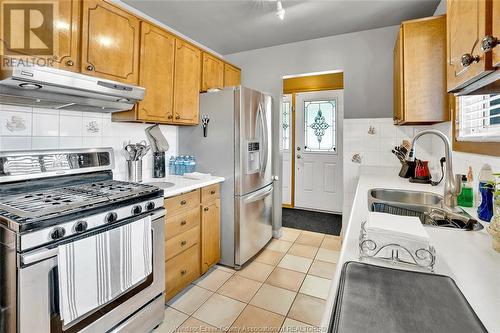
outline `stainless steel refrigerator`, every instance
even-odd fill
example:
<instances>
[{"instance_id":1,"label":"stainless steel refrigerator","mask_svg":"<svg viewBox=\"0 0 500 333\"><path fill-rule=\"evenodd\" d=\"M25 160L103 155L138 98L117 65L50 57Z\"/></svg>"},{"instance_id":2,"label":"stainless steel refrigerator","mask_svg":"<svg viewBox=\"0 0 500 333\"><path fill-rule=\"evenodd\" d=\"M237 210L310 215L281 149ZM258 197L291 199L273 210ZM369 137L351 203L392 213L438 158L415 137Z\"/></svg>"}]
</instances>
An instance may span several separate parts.
<instances>
[{"instance_id":1,"label":"stainless steel refrigerator","mask_svg":"<svg viewBox=\"0 0 500 333\"><path fill-rule=\"evenodd\" d=\"M179 129L179 154L195 154L197 162L197 171L225 177L221 190L221 263L237 269L261 250L272 237L273 201L273 190L271 128L272 96L244 87L235 87L216 92L205 93L200 96L200 116L207 116L209 120L205 137L202 122L196 127L183 127Z\"/></svg>"}]
</instances>

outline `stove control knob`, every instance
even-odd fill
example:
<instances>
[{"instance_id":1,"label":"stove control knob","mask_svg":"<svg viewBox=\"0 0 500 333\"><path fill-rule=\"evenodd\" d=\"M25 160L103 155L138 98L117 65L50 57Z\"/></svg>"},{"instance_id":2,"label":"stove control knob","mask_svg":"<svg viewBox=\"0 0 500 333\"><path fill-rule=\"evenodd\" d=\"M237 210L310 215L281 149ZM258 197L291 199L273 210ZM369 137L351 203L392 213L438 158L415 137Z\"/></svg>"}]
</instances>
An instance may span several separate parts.
<instances>
[{"instance_id":1,"label":"stove control knob","mask_svg":"<svg viewBox=\"0 0 500 333\"><path fill-rule=\"evenodd\" d=\"M151 201L147 203L145 207L147 211L152 211L155 207L155 203L152 201Z\"/></svg>"},{"instance_id":2,"label":"stove control knob","mask_svg":"<svg viewBox=\"0 0 500 333\"><path fill-rule=\"evenodd\" d=\"M135 205L134 207L133 205L132 212L135 216L136 215L141 213L142 211L142 207L139 205Z\"/></svg>"},{"instance_id":3,"label":"stove control knob","mask_svg":"<svg viewBox=\"0 0 500 333\"><path fill-rule=\"evenodd\" d=\"M111 213L106 214L105 218L105 222L110 223L115 222L117 219L117 213L113 212L109 212Z\"/></svg>"},{"instance_id":4,"label":"stove control knob","mask_svg":"<svg viewBox=\"0 0 500 333\"><path fill-rule=\"evenodd\" d=\"M61 238L64 237L65 233L65 229L61 227L55 227L50 233L50 237L52 240L56 240Z\"/></svg>"},{"instance_id":5,"label":"stove control knob","mask_svg":"<svg viewBox=\"0 0 500 333\"><path fill-rule=\"evenodd\" d=\"M75 223L74 227L74 231L78 233L83 232L86 230L87 230L88 225L86 221L79 221Z\"/></svg>"}]
</instances>

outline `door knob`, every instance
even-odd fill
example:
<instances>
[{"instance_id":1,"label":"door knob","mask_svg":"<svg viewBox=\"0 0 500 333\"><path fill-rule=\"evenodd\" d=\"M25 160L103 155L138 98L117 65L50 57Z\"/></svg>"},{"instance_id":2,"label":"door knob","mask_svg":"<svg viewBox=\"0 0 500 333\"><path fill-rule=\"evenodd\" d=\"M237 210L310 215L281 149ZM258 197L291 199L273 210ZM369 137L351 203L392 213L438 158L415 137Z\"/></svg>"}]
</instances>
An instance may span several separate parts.
<instances>
[{"instance_id":1,"label":"door knob","mask_svg":"<svg viewBox=\"0 0 500 333\"><path fill-rule=\"evenodd\" d=\"M297 151L300 151L302 149L299 147L297 147Z\"/></svg>"},{"instance_id":2,"label":"door knob","mask_svg":"<svg viewBox=\"0 0 500 333\"><path fill-rule=\"evenodd\" d=\"M490 51L500 43L498 38L490 35L488 35L484 37L481 42L481 50L484 52L488 52Z\"/></svg>"},{"instance_id":3,"label":"door knob","mask_svg":"<svg viewBox=\"0 0 500 333\"><path fill-rule=\"evenodd\" d=\"M91 65L87 65L86 68L88 71L93 71L94 69L95 68Z\"/></svg>"},{"instance_id":4,"label":"door knob","mask_svg":"<svg viewBox=\"0 0 500 333\"><path fill-rule=\"evenodd\" d=\"M296 159L300 159L303 157L299 154L298 153L296 157L298 158Z\"/></svg>"},{"instance_id":5,"label":"door knob","mask_svg":"<svg viewBox=\"0 0 500 333\"><path fill-rule=\"evenodd\" d=\"M480 57L478 55L474 56L471 54L467 53L461 56L461 63L463 67L467 67L471 65L473 63L477 63L480 61Z\"/></svg>"},{"instance_id":6,"label":"door knob","mask_svg":"<svg viewBox=\"0 0 500 333\"><path fill-rule=\"evenodd\" d=\"M74 62L70 59L66 61L66 65L69 66L73 66L74 64Z\"/></svg>"}]
</instances>

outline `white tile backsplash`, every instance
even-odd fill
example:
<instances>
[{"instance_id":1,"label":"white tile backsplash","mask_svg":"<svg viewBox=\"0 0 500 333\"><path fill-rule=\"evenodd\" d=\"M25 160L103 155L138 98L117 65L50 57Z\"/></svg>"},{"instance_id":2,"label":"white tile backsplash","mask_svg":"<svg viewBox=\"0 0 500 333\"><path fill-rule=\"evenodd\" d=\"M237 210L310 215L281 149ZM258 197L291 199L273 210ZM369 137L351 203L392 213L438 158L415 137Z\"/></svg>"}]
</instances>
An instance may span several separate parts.
<instances>
[{"instance_id":1,"label":"white tile backsplash","mask_svg":"<svg viewBox=\"0 0 500 333\"><path fill-rule=\"evenodd\" d=\"M347 220L350 213L350 209L354 196L359 175L359 170L361 166L384 166L397 168L401 166L400 161L390 152L394 147L401 144L403 140L410 140L418 131L429 127L417 126L393 126L393 118L366 118L362 119L344 119L344 189L344 205L343 218ZM429 160L432 168L432 138L423 138L418 142L417 149L417 157L423 160ZM352 161L353 154L360 154L362 162L359 164ZM372 134L368 133L370 126L374 127L376 133Z\"/></svg>"},{"instance_id":2,"label":"white tile backsplash","mask_svg":"<svg viewBox=\"0 0 500 333\"><path fill-rule=\"evenodd\" d=\"M43 149L60 149L106 147L113 147L115 156L115 166L114 174L119 179L125 179L125 160L121 152L124 143L129 142L135 143L146 139L144 129L151 124L112 122L110 113L101 113L61 110L21 107L0 104L0 151ZM170 145L167 157L177 154L178 149L177 138L177 127L173 126L161 125L161 129ZM150 177L151 171L151 153L144 158L143 171L143 177Z\"/></svg>"}]
</instances>

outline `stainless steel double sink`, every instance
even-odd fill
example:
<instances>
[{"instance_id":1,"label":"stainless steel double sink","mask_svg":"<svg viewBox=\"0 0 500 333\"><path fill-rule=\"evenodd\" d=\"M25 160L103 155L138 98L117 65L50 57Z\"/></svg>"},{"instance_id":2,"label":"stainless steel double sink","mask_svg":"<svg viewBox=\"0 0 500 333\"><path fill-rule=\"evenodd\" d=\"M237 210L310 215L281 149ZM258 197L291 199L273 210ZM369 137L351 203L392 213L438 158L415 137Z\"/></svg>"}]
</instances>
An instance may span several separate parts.
<instances>
[{"instance_id":1,"label":"stainless steel double sink","mask_svg":"<svg viewBox=\"0 0 500 333\"><path fill-rule=\"evenodd\" d=\"M410 216L415 216L419 217L422 223L429 226L468 231L475 231L483 229L482 223L480 223L458 206L454 211L444 205L442 196L434 193L417 191L379 188L375 188L368 191L368 209L371 211L388 213L393 215Z\"/></svg>"}]
</instances>

